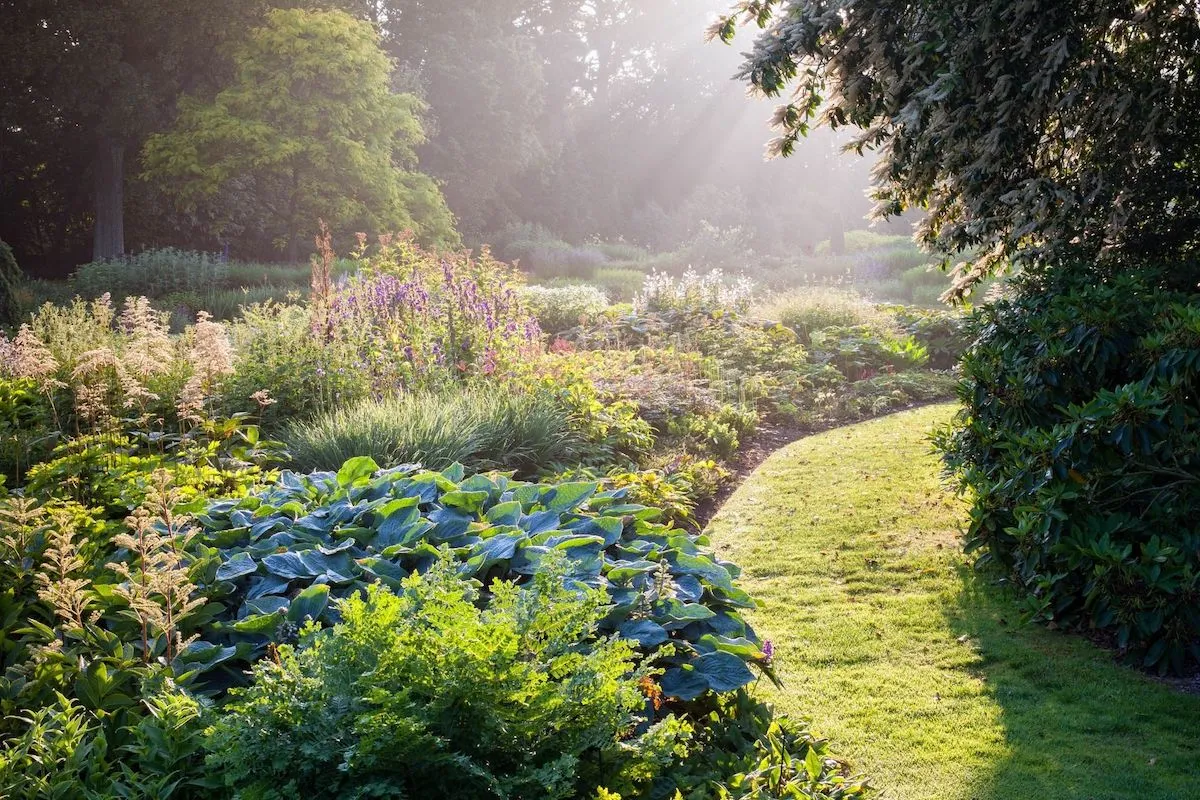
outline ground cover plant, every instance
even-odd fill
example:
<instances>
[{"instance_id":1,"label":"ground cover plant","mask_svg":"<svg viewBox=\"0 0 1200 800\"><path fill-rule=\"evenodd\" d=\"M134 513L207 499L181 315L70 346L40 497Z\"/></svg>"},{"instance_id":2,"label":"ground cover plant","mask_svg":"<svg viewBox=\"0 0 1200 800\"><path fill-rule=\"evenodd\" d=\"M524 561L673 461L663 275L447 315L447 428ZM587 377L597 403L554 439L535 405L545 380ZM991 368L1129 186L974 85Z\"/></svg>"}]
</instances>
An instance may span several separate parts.
<instances>
[{"instance_id":1,"label":"ground cover plant","mask_svg":"<svg viewBox=\"0 0 1200 800\"><path fill-rule=\"evenodd\" d=\"M943 404L823 433L779 450L737 490L707 531L718 551L743 567L742 584L764 603L745 615L759 634L773 641L783 688L764 693L784 711L808 710L813 725L870 775L883 796L904 800L935 797L947 800L1139 796L1183 800L1200 792L1200 778L1192 767L1200 739L1200 697L1119 663L1112 652L1087 640L1022 622L1014 593L995 583L994 573L975 571L959 539L971 507L941 482L939 458L931 452L928 435L955 415L955 405Z\"/></svg>"}]
</instances>

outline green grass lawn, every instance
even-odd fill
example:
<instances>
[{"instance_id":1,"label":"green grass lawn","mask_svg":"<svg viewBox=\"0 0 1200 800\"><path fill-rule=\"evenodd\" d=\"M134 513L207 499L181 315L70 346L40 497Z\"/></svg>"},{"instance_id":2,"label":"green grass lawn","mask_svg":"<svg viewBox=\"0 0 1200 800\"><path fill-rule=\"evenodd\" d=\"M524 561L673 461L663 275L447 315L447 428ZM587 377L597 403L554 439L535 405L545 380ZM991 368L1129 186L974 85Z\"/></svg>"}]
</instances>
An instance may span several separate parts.
<instances>
[{"instance_id":1,"label":"green grass lawn","mask_svg":"<svg viewBox=\"0 0 1200 800\"><path fill-rule=\"evenodd\" d=\"M859 771L870 775L882 798L901 800L1023 800L1136 798L1140 800L1193 800L1200 797L1200 697L1186 695L1114 663L1111 655L1078 638L1023 624L1007 598L971 569L958 544L965 505L943 489L926 432L950 418L953 407L941 404L806 438L775 453L733 496L708 529L721 555L742 565L744 586L764 604L752 617L759 634L774 641L784 690L764 689L782 711L807 717Z\"/></svg>"}]
</instances>

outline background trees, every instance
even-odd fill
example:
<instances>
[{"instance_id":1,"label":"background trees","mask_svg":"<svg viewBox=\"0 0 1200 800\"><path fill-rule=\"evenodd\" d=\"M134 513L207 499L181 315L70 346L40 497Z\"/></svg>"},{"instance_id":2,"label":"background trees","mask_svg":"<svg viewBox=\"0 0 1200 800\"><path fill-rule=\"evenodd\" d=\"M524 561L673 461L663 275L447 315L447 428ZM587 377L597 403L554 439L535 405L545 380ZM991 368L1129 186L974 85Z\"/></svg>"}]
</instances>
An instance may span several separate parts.
<instances>
[{"instance_id":1,"label":"background trees","mask_svg":"<svg viewBox=\"0 0 1200 800\"><path fill-rule=\"evenodd\" d=\"M267 3L223 0L200 4L166 4L143 0L121 0L100 4L75 0L52 3L12 0L2 4L4 20L0 32L0 237L13 244L23 265L51 272L66 268L93 254L100 257L124 252L127 236L141 237L143 220L126 221L126 210L141 203L126 191L126 178L138 171L136 153L147 136L170 120L180 93L204 91L224 80L228 63L223 45L261 14Z\"/></svg>"},{"instance_id":2,"label":"background trees","mask_svg":"<svg viewBox=\"0 0 1200 800\"><path fill-rule=\"evenodd\" d=\"M286 244L289 261L298 260L300 240L310 238L319 216L336 226L365 230L412 230L425 240L444 244L457 241L452 220L433 181L411 169L416 163L414 147L424 139L420 122L421 100L410 94L394 94L390 86L391 68L370 25L341 12L275 11L234 51L235 77L209 104L186 95L180 102L181 116L171 131L150 137L145 149L146 175L191 209L196 202L231 189L252 194L257 201L238 222L242 227ZM233 223L232 206L214 226L221 233Z\"/></svg>"},{"instance_id":3,"label":"background trees","mask_svg":"<svg viewBox=\"0 0 1200 800\"><path fill-rule=\"evenodd\" d=\"M1038 0L1013 3L1000 0L964 5L940 1L858 0L832 4L793 0L757 0L714 26L713 33L729 41L739 20L750 20L769 30L757 38L740 74L755 88L771 97L796 92L778 111L775 150L788 155L815 122L858 128L853 148L878 152L876 199L883 214L916 207L929 209L919 233L929 247L952 253L988 248L964 277L969 281L1005 260L1128 259L1159 261L1181 257L1178 285L1194 287L1200 234L1200 51L1200 10L1194 2L1129 3L1122 0L1097 0L1068 4Z\"/></svg>"},{"instance_id":4,"label":"background trees","mask_svg":"<svg viewBox=\"0 0 1200 800\"><path fill-rule=\"evenodd\" d=\"M782 167L764 165L762 147L770 104L744 102L742 86L730 79L740 61L736 53L703 43L703 31L726 0L553 0L470 0L453 4L415 0L342 0L328 4L374 26L393 66L391 90L421 99L410 110L427 135L419 142L402 136L398 146L408 195L437 203L424 173L434 178L468 245L494 241L517 223L534 223L575 244L597 237L671 248L687 243L654 227L655 219L680 218L689 199L717 186L746 198L735 223L755 252L789 253L862 221L867 169L838 155L834 140ZM313 8L308 0L223 1L177 10L139 0L103 4L9 2L3 5L15 24L0 31L4 124L0 137L0 232L28 272L59 275L95 255L167 245L204 250L230 249L237 258L286 258L287 226L271 208L288 205L278 181L268 179L266 165L223 160L225 178L213 184L215 157L206 162L204 175L166 181L165 160L143 163L140 150L152 136L200 125L197 108L224 109L227 116L250 32L260 27L272 7ZM331 219L343 210L325 207L337 182L300 214L310 226L314 210ZM358 186L361 170L339 189L358 204L379 188ZM97 205L94 176L105 189ZM285 62L262 62L268 73ZM248 153L244 136L233 151ZM329 132L318 128L313 144Z\"/></svg>"}]
</instances>

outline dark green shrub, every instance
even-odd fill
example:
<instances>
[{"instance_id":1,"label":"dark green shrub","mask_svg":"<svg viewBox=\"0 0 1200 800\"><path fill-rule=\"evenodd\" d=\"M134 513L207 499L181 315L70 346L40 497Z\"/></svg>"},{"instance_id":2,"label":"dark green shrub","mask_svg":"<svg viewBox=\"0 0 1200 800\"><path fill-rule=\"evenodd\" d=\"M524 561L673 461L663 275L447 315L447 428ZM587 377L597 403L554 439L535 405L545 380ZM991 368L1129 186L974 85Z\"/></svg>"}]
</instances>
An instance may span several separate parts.
<instances>
[{"instance_id":1,"label":"dark green shrub","mask_svg":"<svg viewBox=\"0 0 1200 800\"><path fill-rule=\"evenodd\" d=\"M898 307L895 311L895 317L902 329L927 351L929 358L927 366L933 369L944 370L953 368L958 362L969 343L967 332L967 320L965 314L955 311L943 311Z\"/></svg>"},{"instance_id":2,"label":"dark green shrub","mask_svg":"<svg viewBox=\"0 0 1200 800\"><path fill-rule=\"evenodd\" d=\"M303 470L336 468L354 456L366 455L387 466L418 462L432 469L443 469L458 461L475 471L493 468L513 469L527 476L552 463L569 463L576 459L583 445L567 412L548 395L519 394L482 387L461 389L447 394L423 392L380 400L366 400L291 425L284 434L296 467Z\"/></svg>"},{"instance_id":3,"label":"dark green shrub","mask_svg":"<svg viewBox=\"0 0 1200 800\"><path fill-rule=\"evenodd\" d=\"M88 299L107 293L118 299L127 296L161 297L176 292L198 292L225 284L229 265L212 254L168 249L149 250L133 255L81 265L70 279L76 291Z\"/></svg>"},{"instance_id":4,"label":"dark green shrub","mask_svg":"<svg viewBox=\"0 0 1200 800\"><path fill-rule=\"evenodd\" d=\"M47 457L55 445L57 431L50 402L46 395L40 392L35 381L25 378L0 378L0 476L9 476L11 485L17 485L28 468Z\"/></svg>"},{"instance_id":5,"label":"dark green shrub","mask_svg":"<svg viewBox=\"0 0 1200 800\"><path fill-rule=\"evenodd\" d=\"M646 273L639 268L617 264L612 264L598 269L588 282L603 290L613 302L631 302L642 288L645 281Z\"/></svg>"},{"instance_id":6,"label":"dark green shrub","mask_svg":"<svg viewBox=\"0 0 1200 800\"><path fill-rule=\"evenodd\" d=\"M1200 657L1200 364L1200 305L1194 295L1165 292L1141 277L1119 276L1103 279L1088 271L1063 268L1052 281L1029 275L1014 283L1014 296L982 307L970 325L975 341L964 358L961 395L966 405L954 426L938 436L949 467L973 494L969 546L997 565L1025 597L1032 615L1061 627L1110 633L1121 651L1141 665L1182 670L1190 656Z\"/></svg>"},{"instance_id":7,"label":"dark green shrub","mask_svg":"<svg viewBox=\"0 0 1200 800\"><path fill-rule=\"evenodd\" d=\"M304 419L316 414L357 402L369 394L371 376L353 366L359 362L353 348L340 340L324 341L313 334L311 312L306 306L269 304L247 308L242 318L230 327L235 348L235 372L221 383L222 402L229 409L243 408L255 392L265 389L276 402L263 410L262 421L265 428L277 429L289 420Z\"/></svg>"},{"instance_id":8,"label":"dark green shrub","mask_svg":"<svg viewBox=\"0 0 1200 800\"><path fill-rule=\"evenodd\" d=\"M254 670L254 685L236 693L209 731L209 765L238 796L262 798L418 797L498 799L592 797L598 787L623 782L622 769L647 757L641 750L670 755L675 739L685 739L691 729L670 717L653 728L639 727L653 711L638 684L647 673L636 668L630 642L593 638L607 599L603 590L566 588L563 573L549 563L524 587L498 581L487 587L488 605L479 608L480 592L448 563L406 579L398 595L377 585L338 604L340 622L330 630L305 632L300 648L281 647L278 663L263 660Z\"/></svg>"},{"instance_id":9,"label":"dark green shrub","mask_svg":"<svg viewBox=\"0 0 1200 800\"><path fill-rule=\"evenodd\" d=\"M928 361L928 351L911 337L904 335L898 336L870 325L832 327L811 333L812 348L814 360L824 363L830 363L851 381L861 380L884 370L901 370L922 366Z\"/></svg>"},{"instance_id":10,"label":"dark green shrub","mask_svg":"<svg viewBox=\"0 0 1200 800\"><path fill-rule=\"evenodd\" d=\"M802 345L810 345L812 333L832 327L843 326L870 325L885 331L894 326L886 313L854 291L834 288L810 287L775 295L754 309L758 317L777 321L796 332Z\"/></svg>"}]
</instances>

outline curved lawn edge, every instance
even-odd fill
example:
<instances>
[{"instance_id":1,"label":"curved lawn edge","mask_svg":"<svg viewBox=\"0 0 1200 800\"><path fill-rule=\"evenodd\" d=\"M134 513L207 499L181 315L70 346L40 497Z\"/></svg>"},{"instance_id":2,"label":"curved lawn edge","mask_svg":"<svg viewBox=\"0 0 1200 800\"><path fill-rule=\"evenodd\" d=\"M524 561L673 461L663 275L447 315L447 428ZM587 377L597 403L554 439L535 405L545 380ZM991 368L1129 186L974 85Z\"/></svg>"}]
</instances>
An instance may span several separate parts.
<instances>
[{"instance_id":1,"label":"curved lawn edge","mask_svg":"<svg viewBox=\"0 0 1200 800\"><path fill-rule=\"evenodd\" d=\"M814 731L831 738L835 751L871 777L883 798L969 800L1141 797L1168 800L1200 797L1200 701L1113 662L1111 655L1080 638L1022 625L1014 605L969 568L957 536L966 508L939 481L939 464L925 436L932 427L950 420L956 405L941 403L801 438L777 450L740 485L713 518L707 531L721 556L743 567L742 585L763 603L750 617L759 634L773 641L784 689L760 688L783 712L812 718Z\"/></svg>"}]
</instances>

